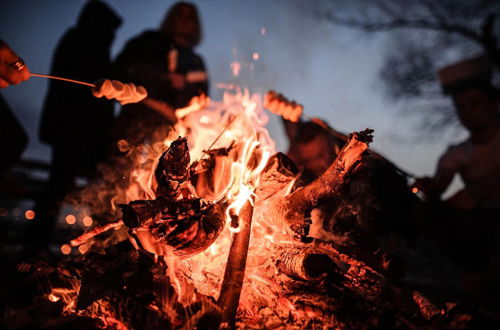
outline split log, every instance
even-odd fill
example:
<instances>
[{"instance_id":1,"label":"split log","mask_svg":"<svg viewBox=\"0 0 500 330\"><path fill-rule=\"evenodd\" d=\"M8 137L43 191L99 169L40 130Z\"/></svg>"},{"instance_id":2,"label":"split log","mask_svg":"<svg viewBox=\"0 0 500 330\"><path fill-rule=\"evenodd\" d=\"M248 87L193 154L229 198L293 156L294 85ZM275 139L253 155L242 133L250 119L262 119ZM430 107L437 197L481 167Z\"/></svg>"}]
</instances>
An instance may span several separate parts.
<instances>
[{"instance_id":1,"label":"split log","mask_svg":"<svg viewBox=\"0 0 500 330\"><path fill-rule=\"evenodd\" d=\"M299 170L293 161L286 155L280 152L278 152L269 159L260 176L260 182L256 192L256 206L259 207L261 203L270 200L270 199L283 197L287 192L288 188L294 183L299 174Z\"/></svg>"},{"instance_id":2,"label":"split log","mask_svg":"<svg viewBox=\"0 0 500 330\"><path fill-rule=\"evenodd\" d=\"M349 180L352 173L360 164L363 153L368 149L368 145L372 140L372 129L367 129L361 132L356 132L351 134L349 140L340 152L335 160L321 176L308 185L299 189L271 205L267 215L273 219L277 219L294 238L301 239L307 236L309 228L309 224L303 220L307 218L306 212L311 210L321 200L340 196L345 185Z\"/></svg>"}]
</instances>

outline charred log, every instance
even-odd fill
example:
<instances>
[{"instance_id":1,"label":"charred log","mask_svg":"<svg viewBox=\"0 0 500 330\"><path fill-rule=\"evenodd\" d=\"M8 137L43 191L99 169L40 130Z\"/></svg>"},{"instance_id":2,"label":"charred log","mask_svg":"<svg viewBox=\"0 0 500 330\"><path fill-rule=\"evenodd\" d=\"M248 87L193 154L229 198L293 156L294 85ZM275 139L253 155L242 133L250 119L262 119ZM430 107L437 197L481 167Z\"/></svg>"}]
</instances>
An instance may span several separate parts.
<instances>
[{"instance_id":1,"label":"charred log","mask_svg":"<svg viewBox=\"0 0 500 330\"><path fill-rule=\"evenodd\" d=\"M168 198L163 198L152 201L135 201L125 205L121 205L123 213L123 222L130 228L133 235L137 237L145 250L160 255L167 255L171 250L175 255L184 257L201 252L210 246L219 235L223 228L225 221L225 204L221 203L214 204L204 202L200 199L187 199L175 200Z\"/></svg>"},{"instance_id":2,"label":"charred log","mask_svg":"<svg viewBox=\"0 0 500 330\"><path fill-rule=\"evenodd\" d=\"M156 196L168 196L173 197L178 193L179 185L186 181L189 177L189 171L188 171L190 160L189 149L187 143L187 138L179 137L177 140L173 141L169 148L161 156L155 172L155 175L158 185L156 192Z\"/></svg>"}]
</instances>

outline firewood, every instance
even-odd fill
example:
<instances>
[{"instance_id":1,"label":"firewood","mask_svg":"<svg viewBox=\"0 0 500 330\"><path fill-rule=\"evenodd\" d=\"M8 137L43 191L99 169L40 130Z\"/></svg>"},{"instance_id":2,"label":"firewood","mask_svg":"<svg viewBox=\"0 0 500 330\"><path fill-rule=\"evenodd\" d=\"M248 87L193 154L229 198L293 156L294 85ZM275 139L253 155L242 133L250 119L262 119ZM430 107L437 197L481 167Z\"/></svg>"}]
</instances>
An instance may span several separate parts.
<instances>
[{"instance_id":1,"label":"firewood","mask_svg":"<svg viewBox=\"0 0 500 330\"><path fill-rule=\"evenodd\" d=\"M279 197L287 193L285 191L295 180L299 174L299 170L293 161L286 155L280 152L278 152L269 159L260 176L260 182L256 192L256 205L259 206L263 202L270 199Z\"/></svg>"},{"instance_id":2,"label":"firewood","mask_svg":"<svg viewBox=\"0 0 500 330\"><path fill-rule=\"evenodd\" d=\"M367 129L361 132L356 132L351 134L349 140L339 153L336 159L322 175L311 183L306 186L299 189L282 199L277 201L270 206L268 213L269 218L278 220L293 237L299 239L308 235L309 224L305 223L306 212L312 209L320 200L340 196L345 185L349 180L351 174L357 167L360 163L364 151L368 149L368 145L372 140L372 129Z\"/></svg>"},{"instance_id":3,"label":"firewood","mask_svg":"<svg viewBox=\"0 0 500 330\"><path fill-rule=\"evenodd\" d=\"M119 221L111 223L98 227L94 228L91 230L85 233L74 239L70 242L71 246L75 247L80 245L100 234L105 232L111 229L117 229L123 225L124 224L122 220L119 220Z\"/></svg>"},{"instance_id":4,"label":"firewood","mask_svg":"<svg viewBox=\"0 0 500 330\"><path fill-rule=\"evenodd\" d=\"M229 328L235 328L235 319L238 307L245 274L246 263L250 238L252 218L253 216L253 207L251 202L248 200L240 211L239 220L240 231L234 234L229 253L219 298L217 302L222 311L222 322L227 324Z\"/></svg>"},{"instance_id":5,"label":"firewood","mask_svg":"<svg viewBox=\"0 0 500 330\"><path fill-rule=\"evenodd\" d=\"M155 193L156 197L165 196L175 197L178 194L180 186L183 183L189 178L189 172L190 156L186 138L179 137L177 140L173 141L168 149L161 156L155 172L155 175L158 186Z\"/></svg>"},{"instance_id":6,"label":"firewood","mask_svg":"<svg viewBox=\"0 0 500 330\"><path fill-rule=\"evenodd\" d=\"M131 234L137 238L145 250L160 255L165 255L172 251L174 255L185 257L201 252L210 246L219 235L225 225L225 204L221 202L217 203L211 203L205 202L200 199L186 199L176 200L169 198L160 198L152 201L137 201L120 205L123 212L123 221L131 230Z\"/></svg>"},{"instance_id":7,"label":"firewood","mask_svg":"<svg viewBox=\"0 0 500 330\"><path fill-rule=\"evenodd\" d=\"M339 272L338 268L335 263L328 254L322 252L311 248L300 248L287 249L282 251L274 256L273 257L279 270L286 275L296 280L309 281L317 281L327 275L332 275Z\"/></svg>"}]
</instances>

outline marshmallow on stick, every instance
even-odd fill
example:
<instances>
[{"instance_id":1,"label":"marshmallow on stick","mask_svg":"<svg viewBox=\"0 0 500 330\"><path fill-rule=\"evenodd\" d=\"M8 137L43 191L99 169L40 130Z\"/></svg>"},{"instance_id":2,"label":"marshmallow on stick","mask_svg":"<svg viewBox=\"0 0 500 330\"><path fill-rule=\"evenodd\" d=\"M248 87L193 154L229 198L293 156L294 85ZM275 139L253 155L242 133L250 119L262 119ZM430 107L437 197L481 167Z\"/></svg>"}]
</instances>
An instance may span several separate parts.
<instances>
[{"instance_id":1,"label":"marshmallow on stick","mask_svg":"<svg viewBox=\"0 0 500 330\"><path fill-rule=\"evenodd\" d=\"M288 100L286 97L281 94L276 93L275 91L271 90L266 94L264 102L264 107L268 109L272 112L276 114L280 115L285 119L294 122L298 122L303 111L303 106L293 101Z\"/></svg>"},{"instance_id":2,"label":"marshmallow on stick","mask_svg":"<svg viewBox=\"0 0 500 330\"><path fill-rule=\"evenodd\" d=\"M123 83L119 81L115 80L104 79L96 82L95 86L92 90L93 95L98 98L105 97L108 99L115 99L122 105L133 103L137 103L141 101L147 97L147 93L146 89L142 86L137 86L131 83Z\"/></svg>"}]
</instances>

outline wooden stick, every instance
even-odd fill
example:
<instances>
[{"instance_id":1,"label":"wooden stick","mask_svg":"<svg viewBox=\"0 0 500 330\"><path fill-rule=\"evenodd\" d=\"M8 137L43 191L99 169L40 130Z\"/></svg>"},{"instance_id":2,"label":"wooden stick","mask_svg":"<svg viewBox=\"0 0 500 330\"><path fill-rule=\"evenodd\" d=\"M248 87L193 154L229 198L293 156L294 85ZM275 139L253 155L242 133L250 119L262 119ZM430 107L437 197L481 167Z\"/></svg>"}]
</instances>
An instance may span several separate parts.
<instances>
[{"instance_id":1,"label":"wooden stick","mask_svg":"<svg viewBox=\"0 0 500 330\"><path fill-rule=\"evenodd\" d=\"M228 256L225 272L221 288L221 292L217 303L222 311L222 322L227 323L227 327L235 329L235 321L244 279L248 251L253 213L253 202L247 201L241 210L239 216L239 223L241 230L233 235L233 239Z\"/></svg>"},{"instance_id":2,"label":"wooden stick","mask_svg":"<svg viewBox=\"0 0 500 330\"><path fill-rule=\"evenodd\" d=\"M85 233L74 239L70 242L71 246L78 246L84 243L90 239L98 235L111 229L119 227L123 225L124 224L122 220L119 220L119 221L95 228Z\"/></svg>"},{"instance_id":3,"label":"wooden stick","mask_svg":"<svg viewBox=\"0 0 500 330\"><path fill-rule=\"evenodd\" d=\"M85 85L91 87L95 87L95 84L93 84L76 80L61 77L46 75L34 73L30 73L30 76L45 78L59 80L65 81L78 84Z\"/></svg>"}]
</instances>

